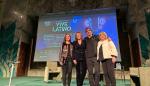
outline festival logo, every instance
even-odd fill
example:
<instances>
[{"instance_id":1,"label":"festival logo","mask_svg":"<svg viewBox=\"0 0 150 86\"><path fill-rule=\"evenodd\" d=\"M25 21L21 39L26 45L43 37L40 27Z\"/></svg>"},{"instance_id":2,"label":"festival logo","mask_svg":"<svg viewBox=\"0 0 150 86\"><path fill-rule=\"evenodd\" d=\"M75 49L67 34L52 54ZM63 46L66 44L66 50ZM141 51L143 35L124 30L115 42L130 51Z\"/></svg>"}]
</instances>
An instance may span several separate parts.
<instances>
[{"instance_id":1,"label":"festival logo","mask_svg":"<svg viewBox=\"0 0 150 86\"><path fill-rule=\"evenodd\" d=\"M89 17L85 20L84 25L85 23L85 27L89 27L92 28L92 19Z\"/></svg>"},{"instance_id":2,"label":"festival logo","mask_svg":"<svg viewBox=\"0 0 150 86\"><path fill-rule=\"evenodd\" d=\"M71 31L71 26L70 28L69 21L67 20L63 20L65 21L57 21L55 25L53 26L52 31L55 32L67 32Z\"/></svg>"},{"instance_id":3,"label":"festival logo","mask_svg":"<svg viewBox=\"0 0 150 86\"><path fill-rule=\"evenodd\" d=\"M101 30L102 30L104 25L105 25L106 22L106 18L102 17L98 17L98 29Z\"/></svg>"}]
</instances>

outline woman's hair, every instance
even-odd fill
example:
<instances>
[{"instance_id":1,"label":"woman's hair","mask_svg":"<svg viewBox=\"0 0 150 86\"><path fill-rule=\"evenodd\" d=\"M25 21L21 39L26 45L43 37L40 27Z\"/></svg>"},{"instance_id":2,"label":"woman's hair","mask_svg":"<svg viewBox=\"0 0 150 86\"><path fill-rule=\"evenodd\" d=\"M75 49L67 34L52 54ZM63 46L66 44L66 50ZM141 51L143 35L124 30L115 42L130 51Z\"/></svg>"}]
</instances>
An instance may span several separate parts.
<instances>
[{"instance_id":1,"label":"woman's hair","mask_svg":"<svg viewBox=\"0 0 150 86\"><path fill-rule=\"evenodd\" d=\"M100 31L99 36L101 35L105 35L106 38L108 38L107 34L105 33L107 32L101 32Z\"/></svg>"},{"instance_id":2,"label":"woman's hair","mask_svg":"<svg viewBox=\"0 0 150 86\"><path fill-rule=\"evenodd\" d=\"M80 32L76 32L75 37L75 41L77 41L77 34L80 33L81 35L81 40L82 38L82 33Z\"/></svg>"},{"instance_id":3,"label":"woman's hair","mask_svg":"<svg viewBox=\"0 0 150 86\"><path fill-rule=\"evenodd\" d=\"M70 43L71 41L71 35L67 33L68 34L65 34L64 38L63 43L66 43L66 36L69 35L70 37Z\"/></svg>"}]
</instances>

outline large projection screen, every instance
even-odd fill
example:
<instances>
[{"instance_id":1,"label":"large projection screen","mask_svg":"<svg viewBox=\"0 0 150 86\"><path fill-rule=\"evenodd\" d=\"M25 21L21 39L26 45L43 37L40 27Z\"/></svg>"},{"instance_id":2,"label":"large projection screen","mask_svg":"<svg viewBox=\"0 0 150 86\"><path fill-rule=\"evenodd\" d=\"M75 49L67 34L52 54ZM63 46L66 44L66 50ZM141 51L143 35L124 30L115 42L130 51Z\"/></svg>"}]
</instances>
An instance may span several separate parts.
<instances>
[{"instance_id":1,"label":"large projection screen","mask_svg":"<svg viewBox=\"0 0 150 86\"><path fill-rule=\"evenodd\" d=\"M75 33L79 31L82 32L84 38L86 36L85 29L87 27L91 27L93 31L93 34L98 35L101 31L105 31L115 44L117 48L119 54L118 58L119 62L121 60L120 56L120 52L118 34L117 27L116 10L111 8L108 9L102 9L88 10L72 12L58 13L48 14L39 17L38 27L37 36L35 53L34 60L35 61L57 61L59 60L59 56L60 46L64 38L64 34L68 33L71 34L71 40L74 41L74 39Z\"/></svg>"}]
</instances>

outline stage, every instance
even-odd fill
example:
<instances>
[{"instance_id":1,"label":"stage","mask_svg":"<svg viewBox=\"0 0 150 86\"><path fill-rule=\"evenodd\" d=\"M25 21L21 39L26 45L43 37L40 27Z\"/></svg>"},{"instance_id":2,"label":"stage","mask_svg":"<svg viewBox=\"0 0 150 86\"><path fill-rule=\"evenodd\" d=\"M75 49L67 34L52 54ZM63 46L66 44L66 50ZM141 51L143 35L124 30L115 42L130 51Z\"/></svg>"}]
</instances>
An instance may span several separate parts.
<instances>
[{"instance_id":1,"label":"stage","mask_svg":"<svg viewBox=\"0 0 150 86\"><path fill-rule=\"evenodd\" d=\"M43 81L43 77L16 77L12 79L12 85L10 86L62 86L62 85L61 81L49 80L49 82L48 83ZM125 82L121 80L116 80L117 82L117 86L130 86L130 80L126 79ZM0 78L0 86L8 86L9 80L9 78ZM76 86L76 81L74 78L71 83L71 86ZM89 86L89 83L87 79L85 79L84 84L83 86ZM103 85L105 83L101 81L100 81L100 84L103 84L101 86L105 86Z\"/></svg>"}]
</instances>

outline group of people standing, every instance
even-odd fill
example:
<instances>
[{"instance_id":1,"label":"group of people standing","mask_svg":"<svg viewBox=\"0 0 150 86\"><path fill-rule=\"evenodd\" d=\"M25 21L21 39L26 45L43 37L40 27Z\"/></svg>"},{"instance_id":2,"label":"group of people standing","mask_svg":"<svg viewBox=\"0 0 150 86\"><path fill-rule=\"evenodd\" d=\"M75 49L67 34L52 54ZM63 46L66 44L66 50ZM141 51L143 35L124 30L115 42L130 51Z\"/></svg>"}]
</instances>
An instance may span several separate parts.
<instances>
[{"instance_id":1,"label":"group of people standing","mask_svg":"<svg viewBox=\"0 0 150 86\"><path fill-rule=\"evenodd\" d=\"M70 86L72 73L72 67L74 63L76 66L76 76L77 86L82 86L86 73L87 69L88 71L89 75L89 80L90 86L99 86L100 72L100 61L102 64L103 69L104 73L104 76L106 84L106 86L115 86L116 84L114 70L114 64L116 60L117 55L118 56L116 48L114 44L110 38L109 38L105 32L100 32L98 36L95 35L94 36L90 27L86 27L85 31L87 35L88 36L83 39L82 34L81 32L76 32L75 36L75 40L72 44L71 40L71 36L68 34L66 34L64 38L64 42L62 44L60 54L60 63L62 66L62 74L63 86Z\"/></svg>"}]
</instances>

